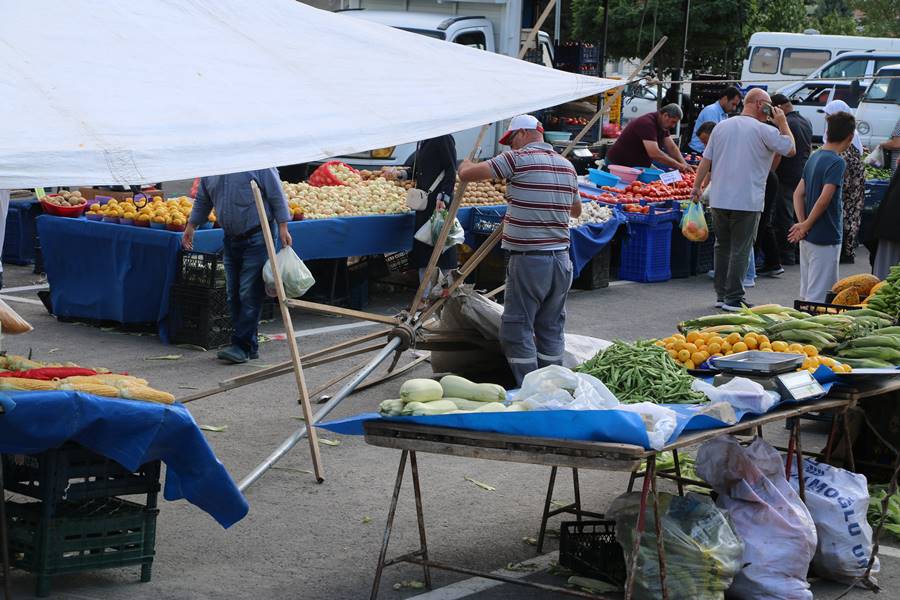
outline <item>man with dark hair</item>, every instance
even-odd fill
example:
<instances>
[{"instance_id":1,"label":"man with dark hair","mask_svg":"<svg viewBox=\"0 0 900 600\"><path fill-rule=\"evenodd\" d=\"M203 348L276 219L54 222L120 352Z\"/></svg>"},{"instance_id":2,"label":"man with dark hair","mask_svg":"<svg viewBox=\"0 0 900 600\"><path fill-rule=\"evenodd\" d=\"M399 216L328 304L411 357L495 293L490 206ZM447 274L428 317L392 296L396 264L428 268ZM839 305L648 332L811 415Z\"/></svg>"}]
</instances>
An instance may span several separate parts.
<instances>
[{"instance_id":1,"label":"man with dark hair","mask_svg":"<svg viewBox=\"0 0 900 600\"><path fill-rule=\"evenodd\" d=\"M729 114L735 111L741 100L741 93L735 86L728 86L723 90L719 99L715 102L703 108L699 114L695 122L693 135L689 144L689 148L694 152L701 153L704 151L706 143L699 137L700 127L708 123L718 123L727 119Z\"/></svg>"},{"instance_id":2,"label":"man with dark hair","mask_svg":"<svg viewBox=\"0 0 900 600\"><path fill-rule=\"evenodd\" d=\"M826 118L826 144L813 154L807 162L801 179L794 192L793 200L797 223L792 226L789 235L789 242L800 244L800 300L815 302L824 302L827 293L839 278L839 262L842 243L843 217L842 195L843 177L846 164L841 155L852 142L856 124L853 116L845 112L838 112Z\"/></svg>"},{"instance_id":3,"label":"man with dark hair","mask_svg":"<svg viewBox=\"0 0 900 600\"><path fill-rule=\"evenodd\" d=\"M670 131L683 117L682 109L676 104L668 104L657 112L645 115L629 122L607 154L606 159L607 164L635 167L651 167L654 162L684 172L693 172L693 168L686 163L679 149L671 137Z\"/></svg>"},{"instance_id":4,"label":"man with dark hair","mask_svg":"<svg viewBox=\"0 0 900 600\"><path fill-rule=\"evenodd\" d=\"M812 137L812 126L808 119L795 110L789 99L783 94L775 94L772 98L773 106L780 108L784 113L790 130L795 140L796 154L791 157L783 157L775 172L778 178L778 192L774 213L774 229L781 256L779 262L783 265L797 265L796 248L788 240L789 231L796 221L794 212L793 193L803 174L805 165L810 156Z\"/></svg>"}]
</instances>

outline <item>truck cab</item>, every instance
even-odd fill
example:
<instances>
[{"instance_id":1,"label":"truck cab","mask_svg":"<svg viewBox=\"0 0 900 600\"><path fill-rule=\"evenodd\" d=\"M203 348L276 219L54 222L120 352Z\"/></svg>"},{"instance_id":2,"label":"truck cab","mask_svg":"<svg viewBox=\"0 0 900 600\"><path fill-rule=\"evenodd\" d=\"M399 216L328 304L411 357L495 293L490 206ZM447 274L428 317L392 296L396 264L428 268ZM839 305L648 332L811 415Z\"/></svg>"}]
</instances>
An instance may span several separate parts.
<instances>
[{"instance_id":1,"label":"truck cab","mask_svg":"<svg viewBox=\"0 0 900 600\"><path fill-rule=\"evenodd\" d=\"M525 41L528 31L521 28L521 3L511 0L507 3L476 3L479 10L484 9L483 15L460 15L429 12L411 12L403 10L370 10L364 7L347 9L338 12L348 18L362 19L414 33L491 52L517 56L521 43ZM372 150L356 154L334 157L356 168L375 170L385 166L414 166L416 143L408 143L397 146ZM553 45L550 36L544 32L538 32L534 46L526 55L526 59L553 68ZM458 157L465 158L476 142L480 128L475 128L454 133ZM498 138L495 124L484 138L482 155L487 156L495 151ZM412 8L417 7L415 0L406 3ZM436 5L453 11L451 5ZM355 4L369 4L361 0ZM398 105L397 111L405 108Z\"/></svg>"}]
</instances>

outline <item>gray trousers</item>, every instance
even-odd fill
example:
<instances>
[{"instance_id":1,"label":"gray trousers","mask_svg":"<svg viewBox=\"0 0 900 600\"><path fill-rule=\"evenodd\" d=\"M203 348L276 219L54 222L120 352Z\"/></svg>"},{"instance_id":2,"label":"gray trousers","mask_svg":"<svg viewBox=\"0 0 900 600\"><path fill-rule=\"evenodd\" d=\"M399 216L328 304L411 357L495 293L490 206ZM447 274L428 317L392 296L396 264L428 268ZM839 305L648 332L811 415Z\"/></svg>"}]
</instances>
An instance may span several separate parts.
<instances>
[{"instance_id":1,"label":"gray trousers","mask_svg":"<svg viewBox=\"0 0 900 600\"><path fill-rule=\"evenodd\" d=\"M564 351L565 301L572 282L572 264L567 250L561 250L551 254L511 254L507 269L504 308L500 331L500 339L505 356L519 386L526 374L541 367L553 364L562 364Z\"/></svg>"},{"instance_id":2,"label":"gray trousers","mask_svg":"<svg viewBox=\"0 0 900 600\"><path fill-rule=\"evenodd\" d=\"M744 300L743 278L747 271L750 254L754 243L761 213L712 208L713 225L716 236L714 255L715 268L715 290L717 298L731 305L740 305Z\"/></svg>"}]
</instances>

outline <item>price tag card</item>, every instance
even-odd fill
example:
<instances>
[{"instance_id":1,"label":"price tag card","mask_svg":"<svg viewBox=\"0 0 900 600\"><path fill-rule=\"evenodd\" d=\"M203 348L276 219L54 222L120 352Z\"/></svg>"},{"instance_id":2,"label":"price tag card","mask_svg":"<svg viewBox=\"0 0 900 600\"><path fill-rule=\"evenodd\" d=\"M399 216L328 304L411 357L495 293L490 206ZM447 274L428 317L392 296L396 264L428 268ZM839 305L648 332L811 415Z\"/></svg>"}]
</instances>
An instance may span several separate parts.
<instances>
[{"instance_id":1,"label":"price tag card","mask_svg":"<svg viewBox=\"0 0 900 600\"><path fill-rule=\"evenodd\" d=\"M578 157L585 158L591 158L593 155L589 149L585 148L577 148L573 150L573 154Z\"/></svg>"},{"instance_id":2,"label":"price tag card","mask_svg":"<svg viewBox=\"0 0 900 600\"><path fill-rule=\"evenodd\" d=\"M671 171L660 174L660 179L664 184L669 185L682 181L682 176L679 170Z\"/></svg>"}]
</instances>

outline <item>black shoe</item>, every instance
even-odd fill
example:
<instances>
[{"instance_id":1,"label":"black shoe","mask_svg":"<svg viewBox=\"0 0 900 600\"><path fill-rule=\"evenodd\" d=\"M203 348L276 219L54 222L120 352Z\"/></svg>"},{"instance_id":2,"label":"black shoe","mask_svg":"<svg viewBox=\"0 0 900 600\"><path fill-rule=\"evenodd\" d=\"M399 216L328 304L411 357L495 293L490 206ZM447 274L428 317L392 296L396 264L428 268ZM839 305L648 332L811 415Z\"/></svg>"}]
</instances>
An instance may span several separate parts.
<instances>
[{"instance_id":1,"label":"black shoe","mask_svg":"<svg viewBox=\"0 0 900 600\"><path fill-rule=\"evenodd\" d=\"M259 355L258 351L254 351L256 352L250 352L248 356L249 356L249 359L254 360L259 359Z\"/></svg>"},{"instance_id":2,"label":"black shoe","mask_svg":"<svg viewBox=\"0 0 900 600\"><path fill-rule=\"evenodd\" d=\"M757 271L757 275L760 276L771 277L775 278L779 277L785 273L785 270L780 266L773 267L765 267L762 269Z\"/></svg>"},{"instance_id":3,"label":"black shoe","mask_svg":"<svg viewBox=\"0 0 900 600\"><path fill-rule=\"evenodd\" d=\"M842 255L840 258L839 263L842 264L854 264L855 262L855 257L851 256Z\"/></svg>"},{"instance_id":4,"label":"black shoe","mask_svg":"<svg viewBox=\"0 0 900 600\"><path fill-rule=\"evenodd\" d=\"M721 309L728 312L738 312L745 308L752 308L754 305L744 300L740 301L741 302L731 303L727 302L722 305Z\"/></svg>"},{"instance_id":5,"label":"black shoe","mask_svg":"<svg viewBox=\"0 0 900 600\"><path fill-rule=\"evenodd\" d=\"M239 364L246 363L248 359L247 353L237 346L232 345L222 350L217 353L217 358L226 362L233 364Z\"/></svg>"}]
</instances>

